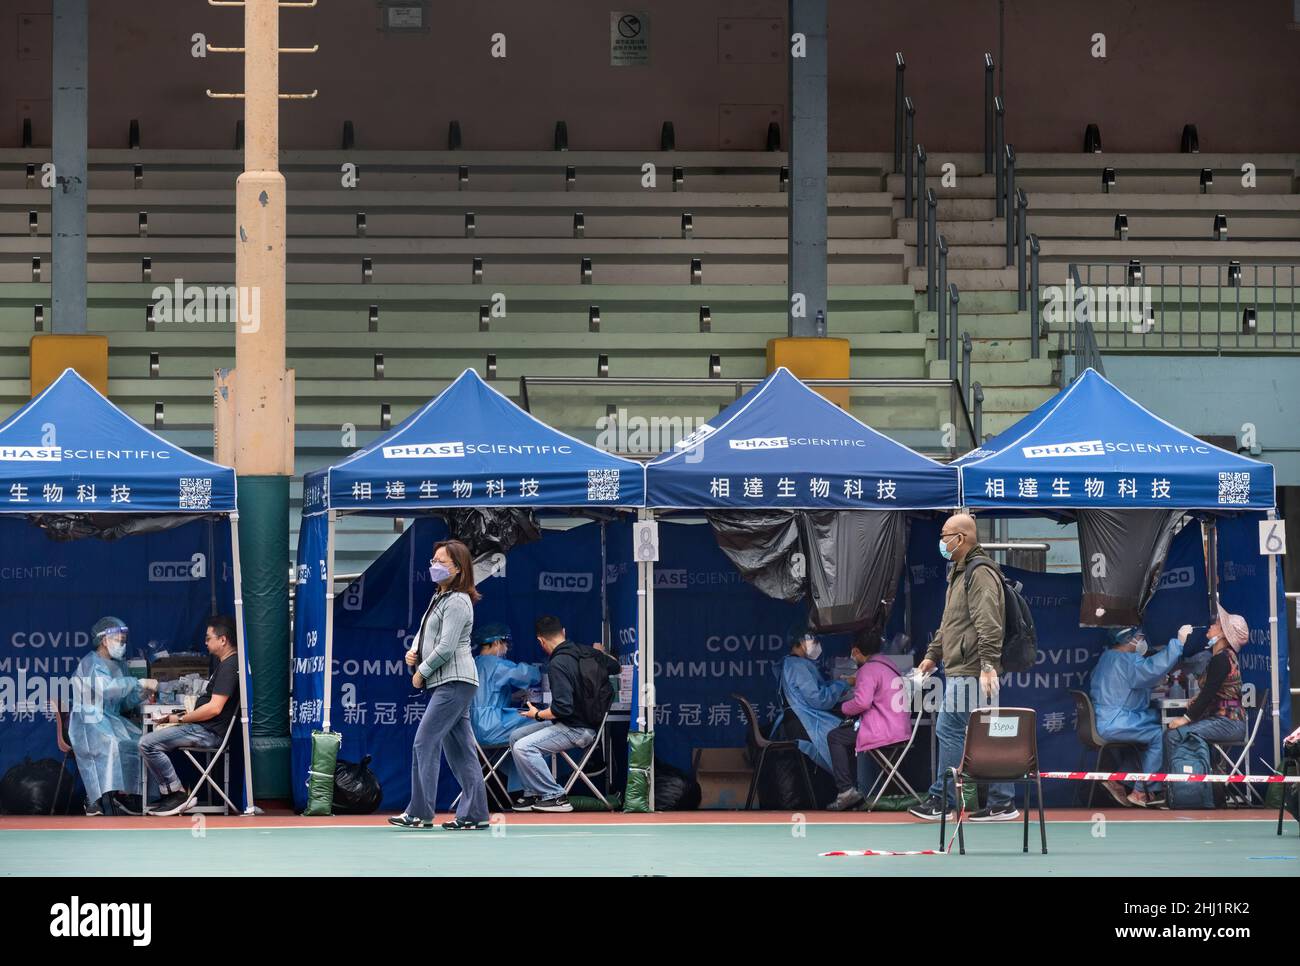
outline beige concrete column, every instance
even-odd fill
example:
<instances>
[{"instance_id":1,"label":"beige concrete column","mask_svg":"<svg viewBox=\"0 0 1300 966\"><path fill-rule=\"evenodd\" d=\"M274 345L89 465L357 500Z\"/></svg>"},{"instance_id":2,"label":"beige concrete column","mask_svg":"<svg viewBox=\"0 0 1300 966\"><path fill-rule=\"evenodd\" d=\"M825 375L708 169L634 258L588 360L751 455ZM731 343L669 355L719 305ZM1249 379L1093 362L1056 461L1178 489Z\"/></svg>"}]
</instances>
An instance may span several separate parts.
<instances>
[{"instance_id":1,"label":"beige concrete column","mask_svg":"<svg viewBox=\"0 0 1300 966\"><path fill-rule=\"evenodd\" d=\"M278 169L279 15L277 0L245 0L245 169L236 184L236 282L242 306L236 334L236 381L234 387L233 463L240 476L293 475L293 401L291 376L285 370L286 184Z\"/></svg>"}]
</instances>

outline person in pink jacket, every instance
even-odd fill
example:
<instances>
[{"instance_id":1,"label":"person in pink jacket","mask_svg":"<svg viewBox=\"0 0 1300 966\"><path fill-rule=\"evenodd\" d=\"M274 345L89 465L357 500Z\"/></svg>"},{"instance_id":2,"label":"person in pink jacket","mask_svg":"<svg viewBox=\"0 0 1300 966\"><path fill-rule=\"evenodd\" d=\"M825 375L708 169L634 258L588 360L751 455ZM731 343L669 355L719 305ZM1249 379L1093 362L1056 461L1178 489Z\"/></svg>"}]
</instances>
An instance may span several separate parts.
<instances>
[{"instance_id":1,"label":"person in pink jacket","mask_svg":"<svg viewBox=\"0 0 1300 966\"><path fill-rule=\"evenodd\" d=\"M860 637L853 645L851 655L858 666L854 679L854 693L839 707L847 721L829 733L829 748L838 796L827 808L834 811L848 810L863 803L866 799L857 784L857 754L907 741L911 730L910 718L904 703L894 700L897 691L902 685L900 673L892 662L878 654L880 643L878 639L868 641ZM875 760L868 755L868 781L872 782L879 773Z\"/></svg>"}]
</instances>

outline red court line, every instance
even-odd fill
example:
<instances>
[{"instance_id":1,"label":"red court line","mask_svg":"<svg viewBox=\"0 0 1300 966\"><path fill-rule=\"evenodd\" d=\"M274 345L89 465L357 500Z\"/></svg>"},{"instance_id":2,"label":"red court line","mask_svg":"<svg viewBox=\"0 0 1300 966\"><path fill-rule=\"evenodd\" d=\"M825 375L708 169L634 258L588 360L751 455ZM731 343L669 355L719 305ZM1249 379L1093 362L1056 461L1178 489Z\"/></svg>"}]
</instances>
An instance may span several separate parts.
<instances>
[{"instance_id":1,"label":"red court line","mask_svg":"<svg viewBox=\"0 0 1300 966\"><path fill-rule=\"evenodd\" d=\"M507 813L505 820L509 825L601 825L620 826L789 824L797 813L810 823L856 825L926 824L905 813L839 813L819 811L789 812L694 811L641 814L578 812L561 814ZM1046 812L1048 821L1090 821L1100 814L1108 821L1162 822L1276 820L1276 810L1248 809L1181 811L1134 808L1108 808L1104 809L1051 809ZM0 816L0 831L192 829L198 816L158 817ZM286 812L272 812L259 816L205 816L206 828L327 827L385 826L387 815L306 817Z\"/></svg>"}]
</instances>

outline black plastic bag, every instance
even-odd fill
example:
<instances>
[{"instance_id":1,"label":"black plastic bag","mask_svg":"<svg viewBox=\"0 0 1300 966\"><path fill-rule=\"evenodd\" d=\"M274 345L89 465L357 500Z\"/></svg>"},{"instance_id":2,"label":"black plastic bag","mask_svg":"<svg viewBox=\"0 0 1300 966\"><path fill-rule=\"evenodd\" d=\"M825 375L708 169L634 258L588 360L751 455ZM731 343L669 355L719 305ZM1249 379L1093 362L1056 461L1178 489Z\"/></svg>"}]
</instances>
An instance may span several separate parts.
<instances>
[{"instance_id":1,"label":"black plastic bag","mask_svg":"<svg viewBox=\"0 0 1300 966\"><path fill-rule=\"evenodd\" d=\"M1184 511L1089 509L1076 511L1083 584L1080 626L1111 627L1140 625L1147 605L1156 588L1176 526Z\"/></svg>"},{"instance_id":2,"label":"black plastic bag","mask_svg":"<svg viewBox=\"0 0 1300 966\"><path fill-rule=\"evenodd\" d=\"M806 562L802 554L797 515L790 511L771 510L767 511L713 511L706 514L720 548L744 578L767 596L790 603L796 602L804 598L806 582Z\"/></svg>"},{"instance_id":3,"label":"black plastic bag","mask_svg":"<svg viewBox=\"0 0 1300 966\"><path fill-rule=\"evenodd\" d=\"M488 553L507 553L511 548L540 540L542 535L533 511L525 508L476 508L446 510L445 517L451 537L466 544L472 557L476 559Z\"/></svg>"},{"instance_id":4,"label":"black plastic bag","mask_svg":"<svg viewBox=\"0 0 1300 966\"><path fill-rule=\"evenodd\" d=\"M371 756L365 756L359 764L341 760L337 762L335 772L333 807L333 814L371 814L377 811L382 801L382 786L369 767Z\"/></svg>"},{"instance_id":5,"label":"black plastic bag","mask_svg":"<svg viewBox=\"0 0 1300 966\"><path fill-rule=\"evenodd\" d=\"M810 596L809 624L813 629L825 633L866 631L877 637L888 619L904 564L907 546L908 522L906 513L888 510L802 512L798 514L800 532L806 557Z\"/></svg>"},{"instance_id":6,"label":"black plastic bag","mask_svg":"<svg viewBox=\"0 0 1300 966\"><path fill-rule=\"evenodd\" d=\"M82 796L77 792L75 775L58 761L51 759L32 760L26 757L23 762L12 766L0 780L0 810L7 814L24 815L76 814L81 812ZM54 802L57 789L59 802Z\"/></svg>"},{"instance_id":7,"label":"black plastic bag","mask_svg":"<svg viewBox=\"0 0 1300 966\"><path fill-rule=\"evenodd\" d=\"M667 763L655 760L654 792L655 812L698 810L702 800L702 789L699 783L687 774Z\"/></svg>"}]
</instances>

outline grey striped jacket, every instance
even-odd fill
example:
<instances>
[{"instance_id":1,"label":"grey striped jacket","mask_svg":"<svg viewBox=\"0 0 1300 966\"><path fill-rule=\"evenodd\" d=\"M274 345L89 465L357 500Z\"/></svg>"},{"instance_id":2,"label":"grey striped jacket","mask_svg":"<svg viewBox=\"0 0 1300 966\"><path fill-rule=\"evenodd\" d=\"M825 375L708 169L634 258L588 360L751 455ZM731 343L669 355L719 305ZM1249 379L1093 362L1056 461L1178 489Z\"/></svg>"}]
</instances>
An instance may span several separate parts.
<instances>
[{"instance_id":1,"label":"grey striped jacket","mask_svg":"<svg viewBox=\"0 0 1300 966\"><path fill-rule=\"evenodd\" d=\"M462 681L478 685L478 677L471 647L471 636L473 624L473 604L468 594L461 592L441 592L434 595L423 617L418 635L420 662L417 669L424 679L426 690L451 681Z\"/></svg>"}]
</instances>

